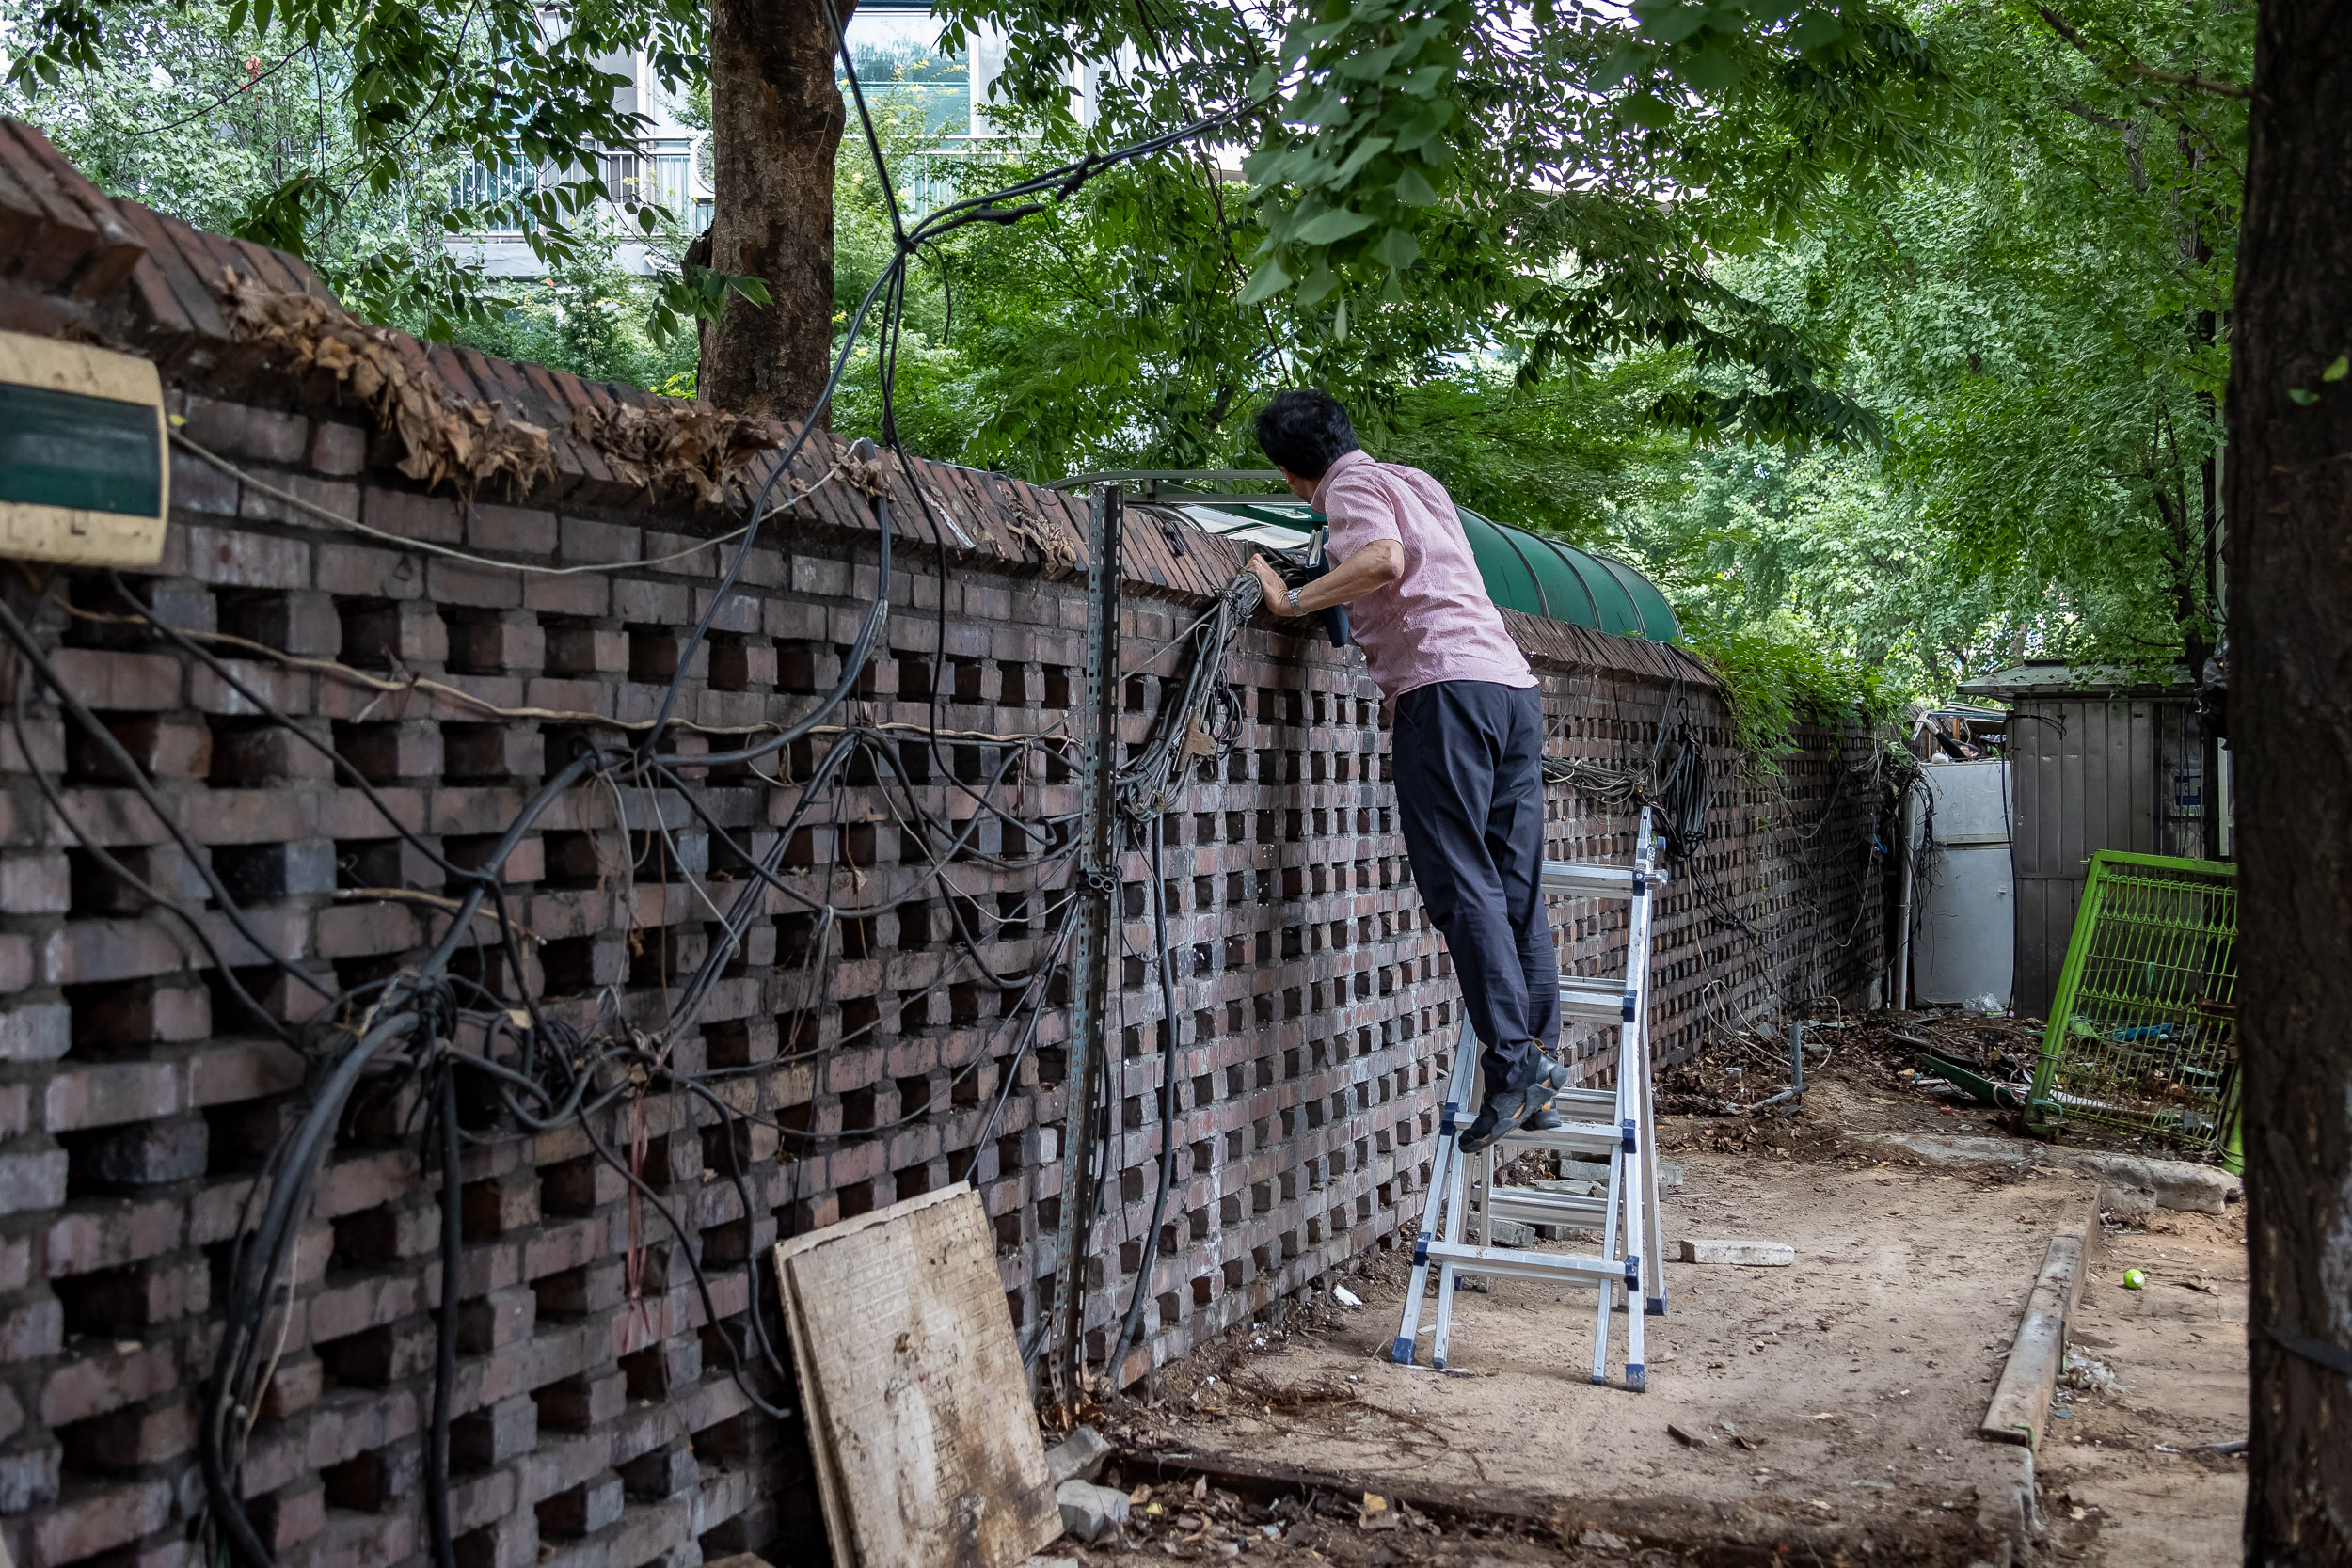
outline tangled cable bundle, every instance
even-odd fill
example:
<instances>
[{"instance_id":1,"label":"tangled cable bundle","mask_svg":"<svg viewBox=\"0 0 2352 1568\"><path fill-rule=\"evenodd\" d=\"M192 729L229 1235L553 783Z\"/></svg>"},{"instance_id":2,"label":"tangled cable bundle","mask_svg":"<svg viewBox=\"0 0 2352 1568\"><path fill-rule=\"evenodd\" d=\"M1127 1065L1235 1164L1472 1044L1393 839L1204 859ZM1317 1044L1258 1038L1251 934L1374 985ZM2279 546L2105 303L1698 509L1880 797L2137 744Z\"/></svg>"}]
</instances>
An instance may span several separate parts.
<instances>
[{"instance_id":1,"label":"tangled cable bundle","mask_svg":"<svg viewBox=\"0 0 2352 1568\"><path fill-rule=\"evenodd\" d=\"M874 724L841 716L887 628L894 543L900 526L882 482L883 453L864 442L810 488L839 480L865 499L875 521L878 585L831 689L791 722L720 731L677 716L687 674L772 516L803 496L773 494L817 428L852 358L872 346L880 379L882 446L914 482L895 424L895 371L910 259L922 247L970 223L1009 223L1070 197L1102 171L1214 132L1259 106L1253 103L903 221L837 18L834 41L892 216L895 254L856 308L816 404L750 501L743 529L679 553L728 551L650 721L499 707L448 682L389 681L330 659L302 659L233 637L170 626L118 575L99 577L114 602L65 610L199 664L256 717L323 757L336 781L367 803L447 890L355 890L440 910L448 924L422 959L392 975L342 989L272 946L128 751L69 687L26 622L0 601L0 635L16 654L11 723L22 757L42 756L24 729L24 705L39 687L155 817L204 884L210 908L193 908L138 874L83 827L55 778L29 766L35 785L82 852L183 930L246 1016L303 1053L310 1068L304 1106L252 1185L230 1248L219 1339L197 1433L213 1560L272 1568L272 1552L244 1508L246 1451L294 1322L294 1257L321 1173L355 1116L405 1128L427 1154L441 1203L437 1353L423 1485L436 1568L455 1568L449 1469L462 1227L462 1155L466 1147L572 1127L626 1181L632 1217L649 1212L684 1243L695 1233L642 1175L643 1148L612 1132L610 1119L659 1093L690 1097L717 1118L724 1170L748 1215L759 1212L743 1165L753 1122L803 1148L886 1131L802 1129L740 1107L719 1087L738 1069L686 1067L677 1049L772 895L811 917L803 979L822 999L844 927L888 911L855 902L856 871L836 855L818 897L783 872L786 848L802 827L846 823L850 781L879 793L948 910L955 958L915 999L974 976L1004 990L1004 1010L955 1085L992 1060L998 1036L1012 1042L971 1158L987 1146L1041 1027L1081 905L1067 885L1077 845L1070 816L1016 818L1000 799L1043 757L1064 760L1069 741L1057 734L980 736L1003 749L993 775L966 781L943 745L970 736L941 727L937 678L927 725ZM630 900L646 858L681 877L719 928L710 949L653 1028L630 1024L609 989L584 1029L543 1010L501 879L509 858L561 802L602 796L621 847L615 897ZM330 743L294 721L216 647L389 692L421 689L485 716L577 724L596 736L548 775L478 860L456 864ZM1159 827L1192 761L1218 759L1239 735L1241 705L1224 673L1224 651L1258 601L1255 578L1238 579L1183 638L1179 690L1117 786L1121 847L1160 851ZM759 1290L755 1249L747 1248L748 1325L730 1331L693 1245L680 1245L730 1372L754 1409L787 1417L774 1397L792 1384ZM1041 906L1031 968L1006 974L984 952L993 914L955 883L953 866L1018 874ZM757 849L721 821L697 781L715 768L739 771L797 797ZM257 958L316 1000L303 1026L272 1013L239 976ZM737 885L684 872L663 800L678 801ZM320 522L365 533L368 526L274 487L177 435L191 453ZM914 736L926 768L973 802L959 822L927 808L910 768ZM987 820L1018 826L1021 845L1044 831L1036 853L981 853L977 836ZM951 540L922 483L911 483L944 572ZM465 558L476 567L560 574L614 567L556 567ZM781 1062L818 1055L857 1039L856 1029L831 1047L787 1041ZM694 752L669 744L673 729L698 731L723 747ZM402 539L403 546L464 557L465 551ZM943 631L949 594L934 594Z\"/></svg>"}]
</instances>

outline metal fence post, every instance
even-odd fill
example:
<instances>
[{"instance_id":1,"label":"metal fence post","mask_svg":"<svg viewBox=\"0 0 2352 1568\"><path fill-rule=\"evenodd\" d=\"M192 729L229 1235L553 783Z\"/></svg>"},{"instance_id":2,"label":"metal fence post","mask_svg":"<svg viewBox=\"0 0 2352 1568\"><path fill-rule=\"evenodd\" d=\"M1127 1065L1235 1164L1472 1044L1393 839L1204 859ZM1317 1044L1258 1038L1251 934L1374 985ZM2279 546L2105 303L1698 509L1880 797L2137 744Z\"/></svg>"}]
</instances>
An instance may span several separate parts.
<instances>
[{"instance_id":1,"label":"metal fence post","mask_svg":"<svg viewBox=\"0 0 2352 1568\"><path fill-rule=\"evenodd\" d=\"M1052 1370L1056 1399L1065 1410L1078 1403L1085 1329L1086 1243L1101 1183L1094 1167L1109 1131L1098 1125L1102 1086L1107 1069L1104 1022L1113 936L1111 900L1119 882L1113 830L1112 778L1116 768L1121 588L1120 546L1124 491L1117 484L1096 484L1091 489L1084 727L1081 749L1082 835L1075 893L1086 901L1079 925L1070 1044L1054 1312L1059 1323Z\"/></svg>"}]
</instances>

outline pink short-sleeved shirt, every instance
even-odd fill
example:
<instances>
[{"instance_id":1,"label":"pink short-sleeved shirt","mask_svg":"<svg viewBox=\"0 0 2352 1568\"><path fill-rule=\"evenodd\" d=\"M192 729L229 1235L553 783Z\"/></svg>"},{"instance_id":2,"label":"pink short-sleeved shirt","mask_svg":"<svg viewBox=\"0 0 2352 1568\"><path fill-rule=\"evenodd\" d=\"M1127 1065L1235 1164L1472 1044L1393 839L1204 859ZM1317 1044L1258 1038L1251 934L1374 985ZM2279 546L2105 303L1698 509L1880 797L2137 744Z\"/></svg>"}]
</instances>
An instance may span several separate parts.
<instances>
[{"instance_id":1,"label":"pink short-sleeved shirt","mask_svg":"<svg viewBox=\"0 0 2352 1568\"><path fill-rule=\"evenodd\" d=\"M1316 486L1312 505L1328 519L1328 554L1335 565L1378 539L1397 540L1405 557L1401 578L1347 604L1354 639L1365 651L1369 673L1387 700L1439 681L1480 681L1520 689L1536 685L1531 667L1506 629L1487 593L1454 505L1440 483L1422 470L1375 461L1359 450L1338 457Z\"/></svg>"}]
</instances>

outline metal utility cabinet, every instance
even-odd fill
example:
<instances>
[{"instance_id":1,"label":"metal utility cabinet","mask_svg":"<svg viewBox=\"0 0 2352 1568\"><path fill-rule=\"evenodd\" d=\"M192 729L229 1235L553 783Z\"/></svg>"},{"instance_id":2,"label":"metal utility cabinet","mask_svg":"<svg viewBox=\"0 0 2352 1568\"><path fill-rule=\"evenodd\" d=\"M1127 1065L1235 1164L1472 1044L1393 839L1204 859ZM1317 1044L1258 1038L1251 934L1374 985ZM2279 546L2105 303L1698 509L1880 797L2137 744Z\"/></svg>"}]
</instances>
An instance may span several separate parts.
<instances>
[{"instance_id":1,"label":"metal utility cabinet","mask_svg":"<svg viewBox=\"0 0 2352 1568\"><path fill-rule=\"evenodd\" d=\"M2204 848L2204 749L2187 671L2176 668L2153 679L2140 673L2030 660L1959 687L1961 696L2009 702L2010 826L2015 866L2015 957L2011 1007L2021 1015L2044 1016L2054 997L2093 852L2104 849L2201 859ZM2222 854L2229 855L2227 752L2219 779Z\"/></svg>"},{"instance_id":2,"label":"metal utility cabinet","mask_svg":"<svg viewBox=\"0 0 2352 1568\"><path fill-rule=\"evenodd\" d=\"M2016 941L2015 905L2008 805L2010 791L2006 761L1931 762L1924 770L1932 801L1932 814L1915 818L1915 851L1918 867L1911 938L1913 1000L1919 1005L2007 1006L2011 993Z\"/></svg>"}]
</instances>

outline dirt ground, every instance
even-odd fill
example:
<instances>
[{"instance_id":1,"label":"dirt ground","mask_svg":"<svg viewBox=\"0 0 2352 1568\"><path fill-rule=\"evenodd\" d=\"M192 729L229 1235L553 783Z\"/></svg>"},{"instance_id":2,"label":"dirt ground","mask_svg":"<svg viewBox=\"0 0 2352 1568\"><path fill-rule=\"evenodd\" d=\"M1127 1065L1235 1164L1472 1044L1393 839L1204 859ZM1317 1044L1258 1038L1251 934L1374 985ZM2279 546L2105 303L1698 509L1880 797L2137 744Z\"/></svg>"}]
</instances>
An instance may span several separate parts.
<instances>
[{"instance_id":1,"label":"dirt ground","mask_svg":"<svg viewBox=\"0 0 2352 1568\"><path fill-rule=\"evenodd\" d=\"M2040 1456L1974 1435L2052 1233L2088 1213L2096 1187L2055 1155L1989 1162L1931 1163L1877 1139L1888 1133L1999 1133L1990 1110L1942 1103L1902 1076L1911 1050L1860 1026L1845 1032L1793 1116L1669 1115L1661 1142L1683 1179L1664 1198L1668 1255L1682 1237L1776 1240L1796 1249L1789 1269L1667 1264L1670 1315L1650 1321L1648 1393L1623 1388L1624 1317L1612 1321L1611 1386L1590 1383L1594 1295L1513 1279L1457 1293L1449 1371L1427 1370L1427 1313L1417 1370L1386 1358L1398 1325L1410 1249L1373 1254L1343 1281L1363 1306L1329 1297L1166 1370L1150 1399L1101 1413L1127 1453L1104 1479L1136 1490L1137 1519L1122 1549L1057 1550L1104 1564L1225 1556L1365 1564L1821 1562L1951 1564L2041 1560L2182 1568L2233 1560L2244 1489L2243 1460L2209 1449L2245 1436L2243 1209L2217 1217L2157 1212L2134 1230L2108 1230L2075 1323L2078 1359ZM1770 1052L1741 1043L1661 1078L1661 1100L1689 1105L1772 1093L1782 1077ZM2126 1266L2147 1273L2146 1290L2121 1288Z\"/></svg>"}]
</instances>

